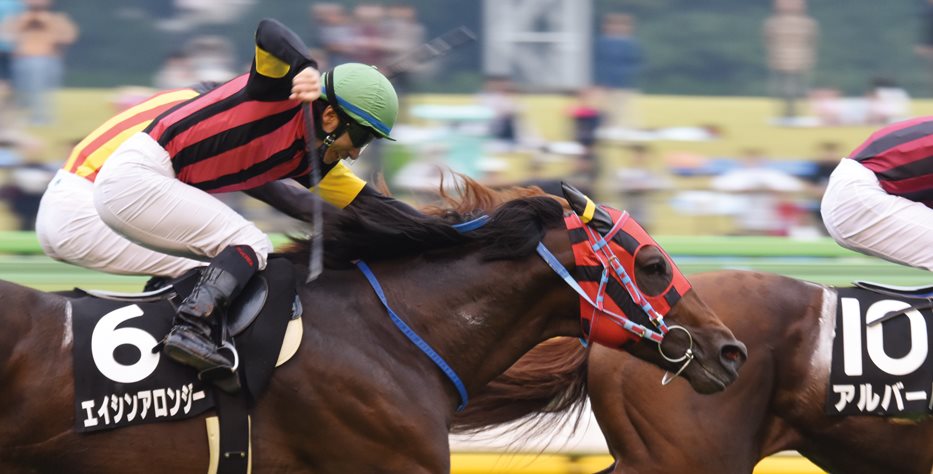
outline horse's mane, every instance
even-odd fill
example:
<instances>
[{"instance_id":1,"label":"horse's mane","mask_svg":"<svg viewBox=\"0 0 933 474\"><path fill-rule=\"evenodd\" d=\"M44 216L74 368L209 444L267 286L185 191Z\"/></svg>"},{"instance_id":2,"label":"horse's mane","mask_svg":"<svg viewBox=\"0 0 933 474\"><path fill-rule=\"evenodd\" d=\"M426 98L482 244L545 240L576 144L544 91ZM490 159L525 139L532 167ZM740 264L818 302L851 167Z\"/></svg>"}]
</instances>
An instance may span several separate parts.
<instances>
[{"instance_id":1,"label":"horse's mane","mask_svg":"<svg viewBox=\"0 0 933 474\"><path fill-rule=\"evenodd\" d=\"M376 198L364 198L341 212L329 214L324 223L325 266L334 269L345 268L354 260L376 261L415 255L437 258L462 255L466 246L475 245L486 260L520 258L529 255L547 230L562 225L563 208L560 199L543 193L539 188L510 187L501 189L490 188L464 176L457 175L460 179L455 181L455 193L445 192L443 182L437 196L442 205L428 207L419 215L407 212L388 199ZM293 238L293 243L280 253L298 264L306 264L310 250L309 239ZM490 214L490 221L480 229L467 233L460 233L451 225L482 214Z\"/></svg>"}]
</instances>

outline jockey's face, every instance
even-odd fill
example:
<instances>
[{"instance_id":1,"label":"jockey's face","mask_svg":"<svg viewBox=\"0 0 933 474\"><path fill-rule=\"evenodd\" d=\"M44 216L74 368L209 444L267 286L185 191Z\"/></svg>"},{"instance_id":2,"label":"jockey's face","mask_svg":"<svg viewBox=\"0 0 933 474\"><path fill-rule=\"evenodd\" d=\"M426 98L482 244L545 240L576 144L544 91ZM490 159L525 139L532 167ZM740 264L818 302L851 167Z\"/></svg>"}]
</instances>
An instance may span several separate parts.
<instances>
[{"instance_id":1,"label":"jockey's face","mask_svg":"<svg viewBox=\"0 0 933 474\"><path fill-rule=\"evenodd\" d=\"M339 136L327 150L323 159L324 163L331 164L340 160L348 158L354 160L359 157L365 145L361 147L355 146L352 141L347 127L344 132ZM340 123L341 119L337 113L329 106L324 111L322 115L322 129L327 133L334 132Z\"/></svg>"}]
</instances>

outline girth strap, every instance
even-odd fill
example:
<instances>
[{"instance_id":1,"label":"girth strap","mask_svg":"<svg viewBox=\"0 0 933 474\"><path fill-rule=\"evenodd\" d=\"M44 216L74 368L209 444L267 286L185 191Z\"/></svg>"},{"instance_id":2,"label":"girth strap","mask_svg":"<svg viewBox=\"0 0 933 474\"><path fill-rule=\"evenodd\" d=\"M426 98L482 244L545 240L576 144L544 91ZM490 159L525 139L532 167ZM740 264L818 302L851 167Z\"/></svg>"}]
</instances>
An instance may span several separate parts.
<instances>
[{"instance_id":1,"label":"girth strap","mask_svg":"<svg viewBox=\"0 0 933 474\"><path fill-rule=\"evenodd\" d=\"M396 314L389 305L382 289L371 269L362 261L355 261L357 266L369 282L377 296L387 311L391 320L396 326L410 341L430 358L435 363L454 385L460 396L461 402L457 408L458 412L462 411L468 403L468 395L465 386L459 377L449 364L425 341L400 318Z\"/></svg>"},{"instance_id":2,"label":"girth strap","mask_svg":"<svg viewBox=\"0 0 933 474\"><path fill-rule=\"evenodd\" d=\"M250 425L246 395L242 393L235 395L228 394L219 389L214 391L219 425L219 445L217 474L244 474L249 472L251 463L250 454Z\"/></svg>"}]
</instances>

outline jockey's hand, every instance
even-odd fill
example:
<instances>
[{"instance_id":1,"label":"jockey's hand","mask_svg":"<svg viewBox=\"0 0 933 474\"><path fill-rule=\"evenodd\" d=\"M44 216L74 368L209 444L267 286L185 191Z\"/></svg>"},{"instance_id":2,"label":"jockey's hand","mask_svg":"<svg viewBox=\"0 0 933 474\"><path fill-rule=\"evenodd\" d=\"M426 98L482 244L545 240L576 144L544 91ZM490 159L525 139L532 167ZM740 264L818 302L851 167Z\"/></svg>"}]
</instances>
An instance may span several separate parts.
<instances>
[{"instance_id":1,"label":"jockey's hand","mask_svg":"<svg viewBox=\"0 0 933 474\"><path fill-rule=\"evenodd\" d=\"M294 76L292 89L289 99L298 100L309 103L317 99L321 96L321 80L319 71L311 67L307 67Z\"/></svg>"}]
</instances>

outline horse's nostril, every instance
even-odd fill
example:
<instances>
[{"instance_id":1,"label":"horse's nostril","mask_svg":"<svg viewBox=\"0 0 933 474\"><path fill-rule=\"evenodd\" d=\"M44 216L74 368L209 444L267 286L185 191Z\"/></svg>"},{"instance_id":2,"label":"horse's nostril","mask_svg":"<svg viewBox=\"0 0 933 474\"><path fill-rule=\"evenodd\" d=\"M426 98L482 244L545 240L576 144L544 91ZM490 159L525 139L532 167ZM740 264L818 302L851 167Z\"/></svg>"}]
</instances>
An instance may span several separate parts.
<instances>
[{"instance_id":1,"label":"horse's nostril","mask_svg":"<svg viewBox=\"0 0 933 474\"><path fill-rule=\"evenodd\" d=\"M747 356L744 349L739 346L727 344L721 350L721 355L723 359L730 362L742 364Z\"/></svg>"}]
</instances>

